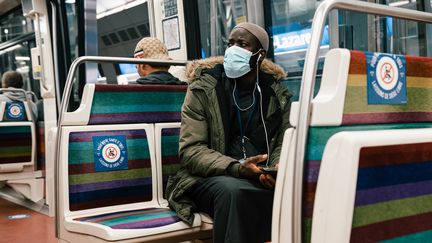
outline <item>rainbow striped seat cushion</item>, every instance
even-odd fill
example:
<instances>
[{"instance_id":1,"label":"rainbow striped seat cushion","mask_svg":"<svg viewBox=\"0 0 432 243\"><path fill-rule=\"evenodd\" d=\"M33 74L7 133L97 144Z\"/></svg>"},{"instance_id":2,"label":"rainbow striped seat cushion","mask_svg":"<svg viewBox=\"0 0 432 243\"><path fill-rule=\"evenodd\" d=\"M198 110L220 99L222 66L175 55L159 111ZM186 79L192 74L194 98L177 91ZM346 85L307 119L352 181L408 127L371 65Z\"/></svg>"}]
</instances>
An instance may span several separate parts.
<instances>
[{"instance_id":1,"label":"rainbow striped seat cushion","mask_svg":"<svg viewBox=\"0 0 432 243\"><path fill-rule=\"evenodd\" d=\"M146 229L160 227L165 226L176 223L182 221L176 216L175 212L167 208L146 208L148 209L126 211L111 213L101 214L87 217L75 218L76 221L86 222L104 225L109 227L113 229Z\"/></svg>"},{"instance_id":2,"label":"rainbow striped seat cushion","mask_svg":"<svg viewBox=\"0 0 432 243\"><path fill-rule=\"evenodd\" d=\"M351 236L351 242L385 242L389 243L410 242L432 242L432 143L423 143L419 144L411 144L361 148L360 154L358 177Z\"/></svg>"},{"instance_id":3,"label":"rainbow striped seat cushion","mask_svg":"<svg viewBox=\"0 0 432 243\"><path fill-rule=\"evenodd\" d=\"M187 89L187 85L95 85L95 90L89 120L89 125L102 124L120 124L143 123L174 122L180 121L181 117L181 109Z\"/></svg>"}]
</instances>

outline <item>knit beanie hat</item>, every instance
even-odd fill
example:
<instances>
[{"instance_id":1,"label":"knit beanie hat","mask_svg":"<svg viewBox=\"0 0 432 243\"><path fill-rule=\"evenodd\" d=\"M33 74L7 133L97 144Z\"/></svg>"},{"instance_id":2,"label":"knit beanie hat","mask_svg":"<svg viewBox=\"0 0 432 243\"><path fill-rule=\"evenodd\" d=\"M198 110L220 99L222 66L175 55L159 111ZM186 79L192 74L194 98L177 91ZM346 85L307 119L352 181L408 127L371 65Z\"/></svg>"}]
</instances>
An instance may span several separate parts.
<instances>
[{"instance_id":1,"label":"knit beanie hat","mask_svg":"<svg viewBox=\"0 0 432 243\"><path fill-rule=\"evenodd\" d=\"M238 28L242 28L246 30L256 37L260 43L264 50L268 51L269 43L269 37L267 33L263 28L258 25L251 23L247 22L243 22L235 26L233 29Z\"/></svg>"}]
</instances>

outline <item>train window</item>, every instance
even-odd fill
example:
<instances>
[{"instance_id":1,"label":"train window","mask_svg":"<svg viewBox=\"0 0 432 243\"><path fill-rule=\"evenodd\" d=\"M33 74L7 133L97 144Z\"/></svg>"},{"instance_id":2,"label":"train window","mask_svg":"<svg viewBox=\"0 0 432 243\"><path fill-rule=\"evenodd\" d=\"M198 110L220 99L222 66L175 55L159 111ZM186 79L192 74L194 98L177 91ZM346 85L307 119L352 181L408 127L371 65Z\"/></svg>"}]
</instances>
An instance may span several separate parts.
<instances>
[{"instance_id":1,"label":"train window","mask_svg":"<svg viewBox=\"0 0 432 243\"><path fill-rule=\"evenodd\" d=\"M120 74L126 74L137 73L137 69L135 64L119 64L119 68Z\"/></svg>"},{"instance_id":2,"label":"train window","mask_svg":"<svg viewBox=\"0 0 432 243\"><path fill-rule=\"evenodd\" d=\"M199 18L199 29L203 31L200 32L200 39L202 47L201 52L202 59L211 56L223 55L226 47L228 36L232 28L238 23L246 21L247 12L245 0L223 1L198 0L198 6L200 6L198 14Z\"/></svg>"},{"instance_id":3,"label":"train window","mask_svg":"<svg viewBox=\"0 0 432 243\"><path fill-rule=\"evenodd\" d=\"M31 20L27 19L23 16L22 9L17 9L16 11L12 11L11 13L4 16L0 19L0 43L5 42L29 33L34 33L34 28Z\"/></svg>"},{"instance_id":4,"label":"train window","mask_svg":"<svg viewBox=\"0 0 432 243\"><path fill-rule=\"evenodd\" d=\"M266 8L270 10L269 12L271 17L267 19L266 28L269 32L272 38L273 46L274 61L290 73L290 76L300 76L303 69L305 55L311 38L311 25L315 10L321 1L311 0L306 1L292 0L272 0L267 2ZM320 56L322 56L329 50L329 35L328 26L326 26L323 35L323 39L321 43Z\"/></svg>"},{"instance_id":5,"label":"train window","mask_svg":"<svg viewBox=\"0 0 432 243\"><path fill-rule=\"evenodd\" d=\"M356 50L386 52L400 54L422 56L432 56L432 51L429 44L432 40L432 29L430 25L426 24L387 17L374 16L347 11L339 11L338 16L339 47ZM266 28L271 34L273 42L273 50L275 62L280 65L293 76L297 75L300 76L303 69L305 53L310 40L310 30L313 17L316 9L321 1L311 0L304 1L296 0L273 0L269 1L265 1L265 7L270 16L266 16ZM391 6L423 11L432 12L431 1L423 0L375 0L376 3L385 4ZM320 56L323 56L329 48L328 27L324 30Z\"/></svg>"},{"instance_id":6,"label":"train window","mask_svg":"<svg viewBox=\"0 0 432 243\"><path fill-rule=\"evenodd\" d=\"M149 25L148 3L136 4L128 8L123 7L122 1L117 1L97 0L97 25L98 47L98 56L132 56L133 54L136 43L143 37L150 36Z\"/></svg>"},{"instance_id":7,"label":"train window","mask_svg":"<svg viewBox=\"0 0 432 243\"><path fill-rule=\"evenodd\" d=\"M135 1L121 1L97 0L97 21L97 56L114 56L123 57L128 56L132 57L136 44L141 38L150 36L150 23L148 2L143 0ZM119 83L118 75L136 73L135 65L122 64L116 65L106 64L102 64L101 68L107 79L107 83Z\"/></svg>"},{"instance_id":8,"label":"train window","mask_svg":"<svg viewBox=\"0 0 432 243\"><path fill-rule=\"evenodd\" d=\"M69 39L68 37L69 43L69 48L71 63L77 56L78 58L77 47L77 39L78 33L77 20L76 13L77 11L76 6L74 1L66 1L65 4L65 9L67 21L67 28Z\"/></svg>"},{"instance_id":9,"label":"train window","mask_svg":"<svg viewBox=\"0 0 432 243\"><path fill-rule=\"evenodd\" d=\"M35 47L34 28L31 20L24 18L21 7L5 15L2 16L0 20L0 74L10 70L15 70L23 76L24 86L24 90L33 91L40 99L39 82L34 80L31 74L31 70L30 49Z\"/></svg>"},{"instance_id":10,"label":"train window","mask_svg":"<svg viewBox=\"0 0 432 243\"><path fill-rule=\"evenodd\" d=\"M382 52L418 56L431 56L432 52L430 46L432 35L431 25L423 23L393 18L389 17L375 16L345 11L340 11L339 16L339 46L357 50ZM391 0L389 1L377 1L377 3L382 3L390 6L422 11L431 12L431 2L423 0Z\"/></svg>"},{"instance_id":11,"label":"train window","mask_svg":"<svg viewBox=\"0 0 432 243\"><path fill-rule=\"evenodd\" d=\"M0 48L0 74L10 70L14 70L20 73L23 77L24 85L23 87L25 90L32 91L40 98L39 82L33 79L31 74L31 70L30 49L35 47L35 40L28 40L16 42L9 46L3 49Z\"/></svg>"}]
</instances>

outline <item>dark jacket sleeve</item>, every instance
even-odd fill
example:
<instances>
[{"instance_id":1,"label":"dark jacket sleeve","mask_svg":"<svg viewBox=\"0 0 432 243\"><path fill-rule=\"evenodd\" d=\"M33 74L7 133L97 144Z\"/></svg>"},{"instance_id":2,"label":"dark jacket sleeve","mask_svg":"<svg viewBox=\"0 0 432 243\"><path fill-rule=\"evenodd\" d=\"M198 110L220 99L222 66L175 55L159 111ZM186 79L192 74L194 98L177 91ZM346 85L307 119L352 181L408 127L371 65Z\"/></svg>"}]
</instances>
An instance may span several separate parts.
<instances>
[{"instance_id":1,"label":"dark jacket sleeve","mask_svg":"<svg viewBox=\"0 0 432 243\"><path fill-rule=\"evenodd\" d=\"M209 99L204 91L200 89L191 89L189 86L182 109L182 119L180 133L179 153L180 159L184 167L193 175L204 177L226 174L226 168L237 160L225 155L218 151L211 148L211 136L216 136L220 138L223 132L214 127L210 127L212 123L211 119L219 119L209 110L216 104L210 104Z\"/></svg>"},{"instance_id":2,"label":"dark jacket sleeve","mask_svg":"<svg viewBox=\"0 0 432 243\"><path fill-rule=\"evenodd\" d=\"M289 120L290 115L291 101L292 94L288 91L288 89L280 84L278 84L282 86L281 87L278 91L277 97L279 97L279 102L281 107L282 117L282 123L279 130L276 135L275 138L275 144L269 159L270 160L270 164L275 165L280 162L279 161L280 156L283 140L283 138L286 130L291 127Z\"/></svg>"}]
</instances>

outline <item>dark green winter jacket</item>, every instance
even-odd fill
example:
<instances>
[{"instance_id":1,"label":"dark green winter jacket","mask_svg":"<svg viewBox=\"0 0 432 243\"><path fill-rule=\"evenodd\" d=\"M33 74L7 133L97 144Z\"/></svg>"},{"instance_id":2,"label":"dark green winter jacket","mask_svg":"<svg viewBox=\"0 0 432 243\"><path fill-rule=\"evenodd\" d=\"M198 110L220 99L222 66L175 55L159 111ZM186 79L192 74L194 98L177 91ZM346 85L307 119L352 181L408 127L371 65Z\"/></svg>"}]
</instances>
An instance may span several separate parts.
<instances>
[{"instance_id":1,"label":"dark green winter jacket","mask_svg":"<svg viewBox=\"0 0 432 243\"><path fill-rule=\"evenodd\" d=\"M195 208L193 202L185 194L198 180L204 177L223 175L227 174L238 177L238 163L230 167L231 173L227 173L227 167L237 160L225 155L226 149L224 123L220 107L221 101L217 99L220 95L217 88L218 81L226 77L223 73L223 58L219 57L194 62L187 67L186 72L189 78L189 86L182 109L179 149L179 155L182 166L175 176L169 177L166 193L170 206L182 220L190 224L193 222ZM270 164L278 164L284 132L290 126L289 122L290 100L291 95L286 87L279 82L285 75L283 69L270 61L266 60L261 65L260 79L265 76L270 85L269 89L273 89L275 96L270 97L266 117L270 117L276 111L282 111L282 123L277 133L270 141Z\"/></svg>"},{"instance_id":2,"label":"dark green winter jacket","mask_svg":"<svg viewBox=\"0 0 432 243\"><path fill-rule=\"evenodd\" d=\"M170 73L166 71L157 71L144 76L137 79L136 82L140 84L161 84L168 85L175 84L173 85L179 84L177 85L185 84L185 83L180 81L179 79L175 77Z\"/></svg>"}]
</instances>

